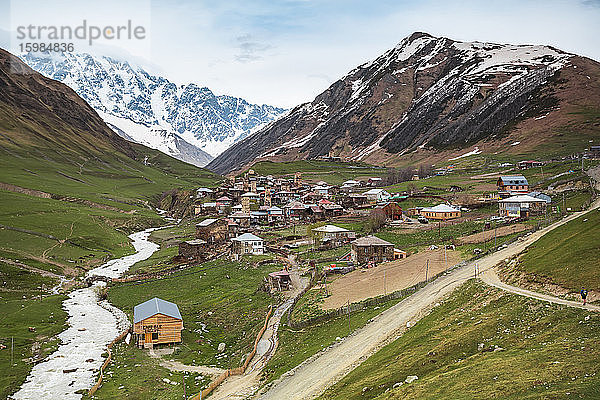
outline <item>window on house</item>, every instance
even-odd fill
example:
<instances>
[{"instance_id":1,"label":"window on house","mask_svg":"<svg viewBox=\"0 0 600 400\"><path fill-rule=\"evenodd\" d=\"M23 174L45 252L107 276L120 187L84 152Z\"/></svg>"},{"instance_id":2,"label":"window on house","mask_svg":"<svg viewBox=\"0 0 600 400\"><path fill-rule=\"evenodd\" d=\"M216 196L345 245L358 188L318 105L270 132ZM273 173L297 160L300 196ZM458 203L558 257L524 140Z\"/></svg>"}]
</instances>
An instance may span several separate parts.
<instances>
[{"instance_id":1,"label":"window on house","mask_svg":"<svg viewBox=\"0 0 600 400\"><path fill-rule=\"evenodd\" d=\"M152 341L158 340L158 333L152 333Z\"/></svg>"}]
</instances>

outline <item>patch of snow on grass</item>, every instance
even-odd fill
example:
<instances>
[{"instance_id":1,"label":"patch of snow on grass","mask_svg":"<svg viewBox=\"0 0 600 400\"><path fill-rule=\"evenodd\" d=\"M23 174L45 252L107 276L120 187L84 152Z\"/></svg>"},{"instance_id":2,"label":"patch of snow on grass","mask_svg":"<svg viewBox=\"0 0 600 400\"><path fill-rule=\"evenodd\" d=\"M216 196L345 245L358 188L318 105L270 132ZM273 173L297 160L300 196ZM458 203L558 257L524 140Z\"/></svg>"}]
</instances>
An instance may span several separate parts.
<instances>
[{"instance_id":1,"label":"patch of snow on grass","mask_svg":"<svg viewBox=\"0 0 600 400\"><path fill-rule=\"evenodd\" d=\"M481 153L481 152L478 147L474 147L476 148L470 152L469 152L453 158L451 158L447 161L452 161L464 158L472 155L476 155Z\"/></svg>"}]
</instances>

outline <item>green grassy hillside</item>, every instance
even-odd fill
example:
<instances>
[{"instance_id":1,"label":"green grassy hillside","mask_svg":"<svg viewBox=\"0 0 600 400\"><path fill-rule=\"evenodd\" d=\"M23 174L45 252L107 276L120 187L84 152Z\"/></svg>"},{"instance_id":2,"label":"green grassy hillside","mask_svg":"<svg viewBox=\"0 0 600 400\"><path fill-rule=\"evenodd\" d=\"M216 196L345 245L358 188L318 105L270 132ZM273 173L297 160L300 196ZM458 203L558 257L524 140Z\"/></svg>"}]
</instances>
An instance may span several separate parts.
<instances>
[{"instance_id":1,"label":"green grassy hillside","mask_svg":"<svg viewBox=\"0 0 600 400\"><path fill-rule=\"evenodd\" d=\"M548 304L505 293L479 283L471 282L460 288L449 298L398 339L380 350L322 395L319 399L491 399L523 399L598 398L600 394L598 382L600 351L597 345L599 339L600 317L585 311ZM418 376L411 384L404 381L410 376Z\"/></svg>"},{"instance_id":2,"label":"green grassy hillside","mask_svg":"<svg viewBox=\"0 0 600 400\"><path fill-rule=\"evenodd\" d=\"M581 217L569 222L547 234L531 246L521 258L520 268L526 273L530 273L564 287L577 291L583 286L596 291L600 290L600 211L594 210Z\"/></svg>"}]
</instances>

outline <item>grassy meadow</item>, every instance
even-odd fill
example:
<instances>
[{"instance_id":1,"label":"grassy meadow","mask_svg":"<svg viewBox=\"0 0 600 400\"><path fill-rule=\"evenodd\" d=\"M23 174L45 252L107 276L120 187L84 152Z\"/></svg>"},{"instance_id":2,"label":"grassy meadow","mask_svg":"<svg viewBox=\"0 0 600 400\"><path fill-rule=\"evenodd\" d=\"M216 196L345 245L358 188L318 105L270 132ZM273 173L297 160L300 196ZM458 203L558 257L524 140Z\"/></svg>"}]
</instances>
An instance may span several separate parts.
<instances>
[{"instance_id":1,"label":"grassy meadow","mask_svg":"<svg viewBox=\"0 0 600 400\"><path fill-rule=\"evenodd\" d=\"M320 399L447 399L482 399L497 398L508 399L595 398L599 396L600 350L597 345L599 338L600 316L584 311L545 303L505 293L477 282L471 281L455 291L451 296L399 338L376 353L323 394ZM404 383L408 376L418 376L412 383Z\"/></svg>"}]
</instances>

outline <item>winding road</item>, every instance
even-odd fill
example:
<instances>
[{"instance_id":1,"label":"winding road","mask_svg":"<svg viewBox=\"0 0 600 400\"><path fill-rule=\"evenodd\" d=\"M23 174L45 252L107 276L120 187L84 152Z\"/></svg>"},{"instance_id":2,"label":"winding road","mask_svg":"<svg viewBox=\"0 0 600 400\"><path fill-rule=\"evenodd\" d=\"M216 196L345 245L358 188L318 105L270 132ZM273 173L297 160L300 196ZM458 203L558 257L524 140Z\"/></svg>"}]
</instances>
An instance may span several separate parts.
<instances>
[{"instance_id":1,"label":"winding road","mask_svg":"<svg viewBox=\"0 0 600 400\"><path fill-rule=\"evenodd\" d=\"M587 211L575 213L553 224L511 244L505 248L478 260L456 268L432 282L414 294L377 316L368 324L334 346L323 351L282 376L269 387L257 394L258 398L266 400L278 400L311 399L317 397L326 389L335 383L382 347L396 338L417 321L438 302L469 279L474 278L476 268L481 272L480 277L486 283L512 293L558 304L580 308L592 311L600 311L600 307L593 305L587 305L537 293L502 283L498 278L494 268L501 261L516 255L550 231L600 206L600 199L597 199ZM594 171L596 180L599 172Z\"/></svg>"}]
</instances>

